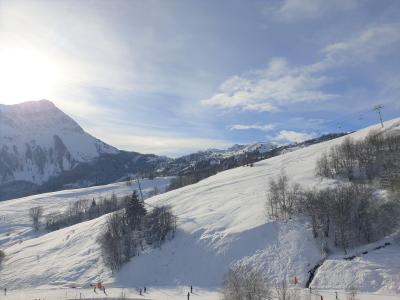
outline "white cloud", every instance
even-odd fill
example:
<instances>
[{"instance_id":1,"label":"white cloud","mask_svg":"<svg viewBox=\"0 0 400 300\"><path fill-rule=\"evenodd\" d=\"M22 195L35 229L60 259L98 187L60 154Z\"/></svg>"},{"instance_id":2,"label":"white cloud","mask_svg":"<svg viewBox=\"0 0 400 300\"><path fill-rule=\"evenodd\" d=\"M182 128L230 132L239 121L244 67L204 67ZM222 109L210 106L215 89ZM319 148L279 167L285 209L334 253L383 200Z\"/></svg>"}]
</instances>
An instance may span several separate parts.
<instances>
[{"instance_id":1,"label":"white cloud","mask_svg":"<svg viewBox=\"0 0 400 300\"><path fill-rule=\"evenodd\" d=\"M349 41L334 43L329 45L322 50L325 55L325 63L332 65L337 65L343 63L359 63L374 60L378 55L382 55L386 51L390 51L393 44L400 42L400 24L385 24L387 25L373 26L363 31L352 39L348 40Z\"/></svg>"},{"instance_id":2,"label":"white cloud","mask_svg":"<svg viewBox=\"0 0 400 300\"><path fill-rule=\"evenodd\" d=\"M273 124L267 124L263 125L255 124L246 125L242 124L235 124L230 127L230 130L254 130L269 131L275 128L275 125Z\"/></svg>"},{"instance_id":3,"label":"white cloud","mask_svg":"<svg viewBox=\"0 0 400 300\"><path fill-rule=\"evenodd\" d=\"M313 19L312 20L320 18L335 11L346 11L356 9L359 1L355 0L283 0L285 1L274 2L267 4L264 10L264 14L269 17L271 16L275 21L282 22L296 22Z\"/></svg>"},{"instance_id":4,"label":"white cloud","mask_svg":"<svg viewBox=\"0 0 400 300\"><path fill-rule=\"evenodd\" d=\"M295 103L319 101L333 98L335 95L323 92L319 90L328 80L325 76L314 74L302 68L289 68L286 59L280 58L273 58L267 69L249 72L240 76L233 76L225 81L220 87L218 92L208 99L202 100L203 105L214 106L221 108L231 108L238 107L244 110L257 111L272 111L279 110L279 107Z\"/></svg>"},{"instance_id":5,"label":"white cloud","mask_svg":"<svg viewBox=\"0 0 400 300\"><path fill-rule=\"evenodd\" d=\"M184 136L147 135L117 134L106 134L105 139L113 145L119 145L120 148L128 150L133 149L136 151L143 153L151 153L176 157L177 156L195 152L201 150L205 150L211 148L226 148L235 143L231 141L207 138L196 138Z\"/></svg>"},{"instance_id":6,"label":"white cloud","mask_svg":"<svg viewBox=\"0 0 400 300\"><path fill-rule=\"evenodd\" d=\"M309 133L293 131L283 130L279 132L279 134L273 139L276 141L285 142L289 142L293 143L294 142L299 143L316 137L316 133Z\"/></svg>"},{"instance_id":7,"label":"white cloud","mask_svg":"<svg viewBox=\"0 0 400 300\"><path fill-rule=\"evenodd\" d=\"M318 102L327 100L340 96L335 94L324 91L325 85L333 80L329 76L329 71L335 68L362 63L373 60L386 51L390 51L390 46L400 41L400 26L395 24L371 27L360 33L352 39L344 42L334 43L325 47L322 52L324 56L321 60L315 63L298 67L290 67L285 58L273 58L266 69L257 70L230 77L221 84L217 92L209 98L201 101L203 105L212 106L224 109L238 108L248 111L277 111L292 104Z\"/></svg>"}]
</instances>

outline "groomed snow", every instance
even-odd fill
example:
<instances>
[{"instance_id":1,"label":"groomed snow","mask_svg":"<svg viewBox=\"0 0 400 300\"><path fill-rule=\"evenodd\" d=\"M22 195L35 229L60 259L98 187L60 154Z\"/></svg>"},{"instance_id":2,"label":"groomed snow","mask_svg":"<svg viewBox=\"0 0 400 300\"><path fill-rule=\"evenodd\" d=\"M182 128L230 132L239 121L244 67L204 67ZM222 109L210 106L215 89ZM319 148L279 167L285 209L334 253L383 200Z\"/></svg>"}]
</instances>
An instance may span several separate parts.
<instances>
[{"instance_id":1,"label":"groomed snow","mask_svg":"<svg viewBox=\"0 0 400 300\"><path fill-rule=\"evenodd\" d=\"M258 162L252 167L241 167L223 172L192 185L147 199L149 205L170 205L178 217L179 228L175 239L164 244L161 249L152 250L133 259L114 275L103 268L96 239L104 221L103 217L35 238L28 239L5 248L7 257L0 272L0 285L15 289L41 287L86 287L93 281L101 280L108 286L133 288L146 285L162 290L166 287L176 287L193 285L206 290L221 285L224 274L233 263L249 262L264 272L271 282L298 277L303 287L308 277L307 271L321 259L320 244L312 238L310 226L306 219L294 219L284 223L266 219L264 207L268 181L284 170L292 181L308 187L321 187L335 184L334 180L320 180L314 176L315 160L333 145L342 142L343 137ZM361 261L356 260L349 262L354 268L346 266L345 273L340 265L329 267L330 260L319 269L314 287L325 291L328 296L331 290L345 288L344 274L353 274L354 278L366 278L363 274L370 272L368 280L359 280L358 290L390 295L396 292L396 280L400 263L399 246L394 244L387 247L382 257L378 252L363 257ZM7 209L12 212L25 201L23 212L27 212L27 207L37 205L35 197L7 201ZM356 139L362 138L372 129L380 130L380 124L351 134ZM46 202L50 207L59 201L63 192L56 192ZM386 131L400 127L400 118L385 123ZM219 299L214 289L209 297L197 299ZM178 297L174 296L170 299L183 299L185 292ZM379 265L379 270L373 269L373 265ZM151 299L169 299L156 296ZM21 215L13 218L27 218ZM335 282L340 286L331 286ZM371 280L377 281L371 285Z\"/></svg>"}]
</instances>

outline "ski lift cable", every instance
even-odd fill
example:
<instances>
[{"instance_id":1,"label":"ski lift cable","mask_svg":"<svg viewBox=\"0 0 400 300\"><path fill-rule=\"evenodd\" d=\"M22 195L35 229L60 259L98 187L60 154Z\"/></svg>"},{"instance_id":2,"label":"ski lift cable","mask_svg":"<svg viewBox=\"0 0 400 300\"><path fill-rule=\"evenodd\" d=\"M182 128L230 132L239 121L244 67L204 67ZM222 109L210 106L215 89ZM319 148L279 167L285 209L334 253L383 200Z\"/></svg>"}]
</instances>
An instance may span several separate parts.
<instances>
[{"instance_id":1,"label":"ski lift cable","mask_svg":"<svg viewBox=\"0 0 400 300\"><path fill-rule=\"evenodd\" d=\"M366 112L356 112L354 113L348 114L344 117L336 120L324 121L320 124L323 126L325 125L334 124L335 126L336 127L341 128L343 127L345 122L350 121L358 121L365 120L366 118Z\"/></svg>"}]
</instances>

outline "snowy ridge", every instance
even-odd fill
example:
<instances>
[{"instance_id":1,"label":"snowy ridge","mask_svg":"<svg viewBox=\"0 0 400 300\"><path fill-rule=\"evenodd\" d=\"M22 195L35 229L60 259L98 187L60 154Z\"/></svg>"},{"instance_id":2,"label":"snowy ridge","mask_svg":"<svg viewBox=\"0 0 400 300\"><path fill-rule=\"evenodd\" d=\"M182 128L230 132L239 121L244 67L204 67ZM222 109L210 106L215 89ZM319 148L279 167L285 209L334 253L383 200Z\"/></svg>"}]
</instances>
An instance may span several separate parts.
<instances>
[{"instance_id":1,"label":"snowy ridge","mask_svg":"<svg viewBox=\"0 0 400 300\"><path fill-rule=\"evenodd\" d=\"M217 149L210 149L206 151L198 152L201 153L207 153L212 157L216 157L220 156L225 158L228 157L235 156L251 152L257 152L261 154L266 152L272 149L274 146L273 144L266 142L259 142L255 143L247 144L244 145L236 144L229 148L225 150Z\"/></svg>"},{"instance_id":2,"label":"snowy ridge","mask_svg":"<svg viewBox=\"0 0 400 300\"><path fill-rule=\"evenodd\" d=\"M306 219L293 219L286 222L267 220L264 209L268 179L276 177L283 168L291 181L309 187L324 187L336 184L334 180L319 179L314 176L315 161L330 147L343 141L343 137L317 144L255 163L253 167L240 167L223 172L192 185L147 199L147 203L153 205L170 205L178 217L178 231L175 239L164 244L160 250L151 250L133 259L114 275L103 268L96 238L105 220L105 216L48 234L42 232L35 239L26 216L28 208L37 205L40 195L0 203L0 212L13 212L15 222L14 226L2 225L0 247L4 247L6 258L0 271L0 285L15 288L62 286L86 286L95 280L102 280L109 286L123 287L152 286L179 286L191 284L205 288L220 286L224 274L232 264L249 263L260 269L272 282L297 277L303 287L308 279L308 270L322 259L321 246L312 236L310 225ZM352 275L359 290L366 292L399 293L400 246L393 242L390 246L353 261L344 261L338 258L329 260L318 271L312 287L322 289L346 289L348 282L342 279ZM371 130L381 130L378 124L351 134L354 139L364 138ZM46 202L49 206L57 204L64 191L47 195ZM399 130L400 118L385 123L385 130ZM23 241L15 243L22 231ZM86 189L82 189L79 197L84 195Z\"/></svg>"}]
</instances>

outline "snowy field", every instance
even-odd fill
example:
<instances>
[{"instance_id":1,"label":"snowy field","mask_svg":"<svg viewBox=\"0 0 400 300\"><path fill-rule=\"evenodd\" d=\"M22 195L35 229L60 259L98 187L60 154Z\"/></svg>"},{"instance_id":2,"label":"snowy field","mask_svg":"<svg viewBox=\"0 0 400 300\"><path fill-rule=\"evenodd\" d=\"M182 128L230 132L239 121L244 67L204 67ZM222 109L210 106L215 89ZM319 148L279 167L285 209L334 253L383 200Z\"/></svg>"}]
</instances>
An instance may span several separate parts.
<instances>
[{"instance_id":1,"label":"snowy field","mask_svg":"<svg viewBox=\"0 0 400 300\"><path fill-rule=\"evenodd\" d=\"M310 225L306 219L294 219L287 222L268 220L264 208L269 179L275 178L283 169L292 181L307 187L323 187L336 184L334 180L321 180L314 176L315 161L333 145L343 142L344 137L301 149L259 162L252 167L241 167L223 172L192 185L147 199L146 203L150 205L170 205L178 218L178 230L175 239L164 244L161 249L148 250L128 263L115 275L104 268L96 239L105 221L105 216L50 233L42 231L36 236L30 228L27 213L29 207L43 205L46 211L63 210L72 201L98 194L110 194L113 190L118 194L129 194L134 187L127 187L120 184L92 188L33 196L0 203L0 214L5 217L0 226L0 246L6 251L6 258L0 271L0 287L8 287L10 292L6 299L71 299L104 297L86 288L91 283L102 281L107 285L110 298L119 298L124 287L128 298L141 299L186 299L187 286L194 285L199 292L189 299L221 299L216 287L221 286L224 275L232 264L248 263L264 272L271 282L298 277L300 286L305 286L309 270L322 259L321 244L312 237ZM334 290L344 291L351 283L364 294L357 299L399 299L400 291L400 246L389 237L383 241L392 242L390 246L359 257L352 261L343 260L344 254L338 251L324 263L318 271L312 285L314 289L325 290L323 299L335 299ZM357 139L365 137L371 129L381 130L379 124L350 135ZM400 118L385 123L385 130L400 130ZM143 286L151 286L149 295L139 296L134 288ZM352 249L356 254L360 249ZM338 299L345 299L343 295Z\"/></svg>"}]
</instances>

